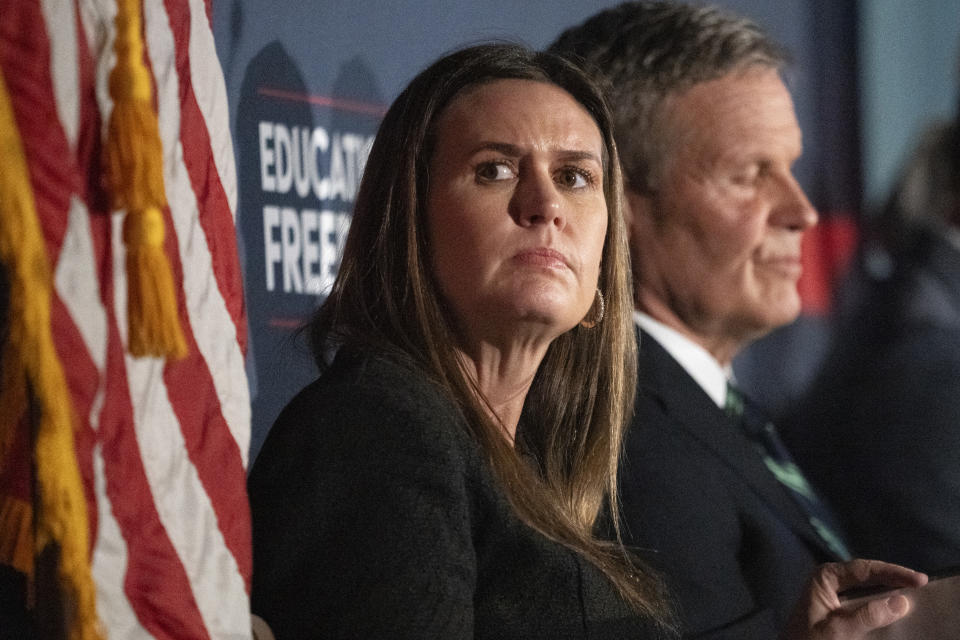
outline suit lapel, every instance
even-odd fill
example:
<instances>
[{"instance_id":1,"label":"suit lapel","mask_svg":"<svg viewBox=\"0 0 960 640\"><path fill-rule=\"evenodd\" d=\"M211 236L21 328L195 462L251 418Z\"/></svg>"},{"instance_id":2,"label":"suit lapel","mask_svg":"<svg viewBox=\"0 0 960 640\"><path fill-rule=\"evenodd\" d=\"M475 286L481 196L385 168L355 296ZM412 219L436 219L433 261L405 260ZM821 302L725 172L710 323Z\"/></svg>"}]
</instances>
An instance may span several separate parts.
<instances>
[{"instance_id":1,"label":"suit lapel","mask_svg":"<svg viewBox=\"0 0 960 640\"><path fill-rule=\"evenodd\" d=\"M766 467L754 446L740 431L738 427L713 401L673 357L648 334L639 330L640 344L638 393L647 394L661 403L674 428L683 429L714 454L755 492L765 504L798 535L833 558L833 555L813 529L804 513Z\"/></svg>"}]
</instances>

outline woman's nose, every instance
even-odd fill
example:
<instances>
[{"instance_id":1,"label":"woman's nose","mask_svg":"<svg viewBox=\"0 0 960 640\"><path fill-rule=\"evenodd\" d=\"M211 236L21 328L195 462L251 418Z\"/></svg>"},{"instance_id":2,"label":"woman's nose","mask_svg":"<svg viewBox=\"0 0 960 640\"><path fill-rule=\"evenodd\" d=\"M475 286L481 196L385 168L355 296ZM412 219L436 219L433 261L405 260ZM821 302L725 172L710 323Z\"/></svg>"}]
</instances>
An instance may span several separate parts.
<instances>
[{"instance_id":1,"label":"woman's nose","mask_svg":"<svg viewBox=\"0 0 960 640\"><path fill-rule=\"evenodd\" d=\"M511 204L513 216L517 223L523 226L543 224L552 224L562 228L565 224L565 213L563 199L551 176L544 172L537 171L522 175L518 182Z\"/></svg>"}]
</instances>

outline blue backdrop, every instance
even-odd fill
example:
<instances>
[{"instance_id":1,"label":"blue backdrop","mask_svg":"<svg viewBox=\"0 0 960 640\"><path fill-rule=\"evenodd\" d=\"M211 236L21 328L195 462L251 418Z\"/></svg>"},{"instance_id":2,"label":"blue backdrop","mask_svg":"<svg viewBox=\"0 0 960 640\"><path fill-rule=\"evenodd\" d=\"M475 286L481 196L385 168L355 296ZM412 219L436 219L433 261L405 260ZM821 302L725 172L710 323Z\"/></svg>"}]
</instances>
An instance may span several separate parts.
<instances>
[{"instance_id":1,"label":"blue backdrop","mask_svg":"<svg viewBox=\"0 0 960 640\"><path fill-rule=\"evenodd\" d=\"M251 0L215 0L213 20L219 56L226 76L240 187L238 227L250 326L249 372L253 402L252 461L278 411L289 398L317 374L297 328L317 305L337 266L337 252L345 236L355 190L372 137L385 108L414 74L442 53L464 44L501 38L543 48L563 30L614 2L558 0L468 2L464 0L313 2L255 2ZM796 171L824 217L855 215L859 207L859 169L856 102L854 3L836 3L831 0L730 0L719 3L754 18L792 51L795 63L788 75L805 137L805 154ZM815 313L759 344L737 362L738 376L772 406L789 401L815 365L823 320Z\"/></svg>"}]
</instances>

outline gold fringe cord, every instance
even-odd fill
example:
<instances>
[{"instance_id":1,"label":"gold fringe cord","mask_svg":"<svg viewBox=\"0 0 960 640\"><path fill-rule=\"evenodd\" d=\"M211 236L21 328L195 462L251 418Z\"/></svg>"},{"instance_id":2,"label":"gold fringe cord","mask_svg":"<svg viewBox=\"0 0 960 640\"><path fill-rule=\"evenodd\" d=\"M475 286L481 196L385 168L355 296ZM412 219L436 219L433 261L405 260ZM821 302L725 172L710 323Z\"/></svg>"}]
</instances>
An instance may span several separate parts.
<instances>
[{"instance_id":1,"label":"gold fringe cord","mask_svg":"<svg viewBox=\"0 0 960 640\"><path fill-rule=\"evenodd\" d=\"M95 591L88 558L89 534L85 500L74 447L72 406L63 370L55 350L50 324L52 277L30 183L27 165L4 77L0 71L0 259L5 267L9 281L9 338L12 348L5 351L4 356L16 360L3 366L19 366L27 379L38 412L34 449L38 495L37 533L34 552L38 554L49 542L58 544L61 552L57 575L71 608L68 614L70 640L98 640L102 637L95 607Z\"/></svg>"},{"instance_id":2,"label":"gold fringe cord","mask_svg":"<svg viewBox=\"0 0 960 640\"><path fill-rule=\"evenodd\" d=\"M115 52L118 61L110 73L109 88L114 104L108 124L104 160L113 208L125 210L124 235L127 257L129 352L135 356L152 356L179 359L187 355L187 346L180 323L172 271L163 245L164 227L162 211L166 204L163 180L163 155L156 114L153 109L151 80L143 61L143 47L141 5L139 0L117 0Z\"/></svg>"}]
</instances>

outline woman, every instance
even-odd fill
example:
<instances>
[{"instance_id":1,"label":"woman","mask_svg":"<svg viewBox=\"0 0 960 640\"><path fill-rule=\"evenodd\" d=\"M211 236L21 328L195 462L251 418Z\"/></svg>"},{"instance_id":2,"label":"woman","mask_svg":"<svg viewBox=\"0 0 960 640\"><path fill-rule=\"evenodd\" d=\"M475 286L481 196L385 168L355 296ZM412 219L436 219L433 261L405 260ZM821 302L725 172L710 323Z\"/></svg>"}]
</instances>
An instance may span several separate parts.
<instances>
[{"instance_id":1,"label":"woman","mask_svg":"<svg viewBox=\"0 0 960 640\"><path fill-rule=\"evenodd\" d=\"M311 338L323 375L288 404L271 431L250 476L254 550L253 608L281 638L325 637L496 638L654 638L670 636L668 607L655 577L631 563L617 545L596 540L591 533L606 496L616 523L615 474L623 424L631 409L634 363L627 255L619 202L620 174L607 111L596 89L577 69L557 58L509 45L483 45L448 55L418 75L387 112L368 160L335 287L312 321ZM825 616L812 604L803 608L802 633ZM819 603L819 592L811 588L810 602ZM912 581L890 569L900 584Z\"/></svg>"}]
</instances>

